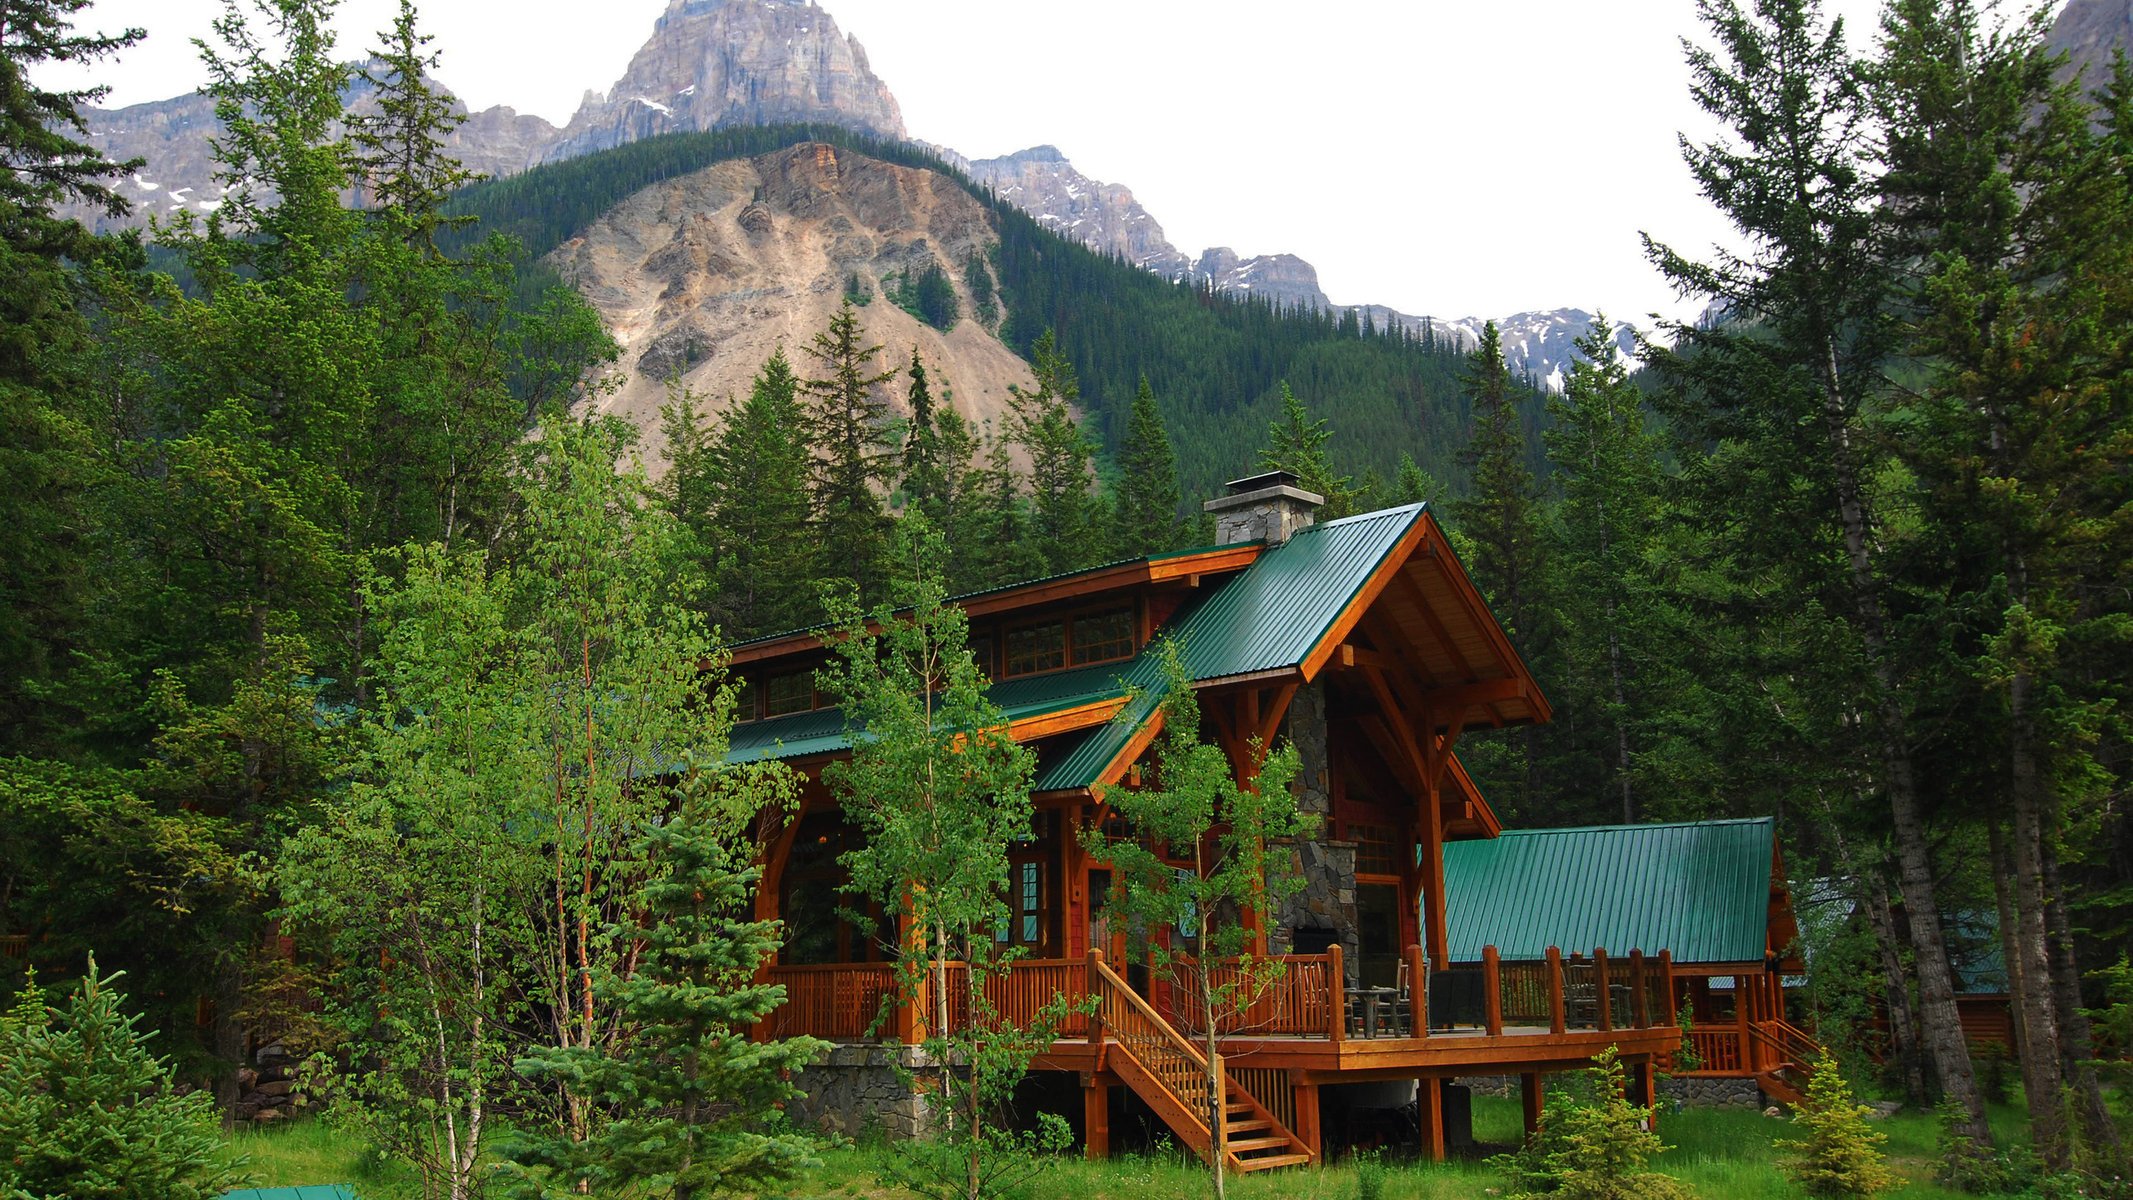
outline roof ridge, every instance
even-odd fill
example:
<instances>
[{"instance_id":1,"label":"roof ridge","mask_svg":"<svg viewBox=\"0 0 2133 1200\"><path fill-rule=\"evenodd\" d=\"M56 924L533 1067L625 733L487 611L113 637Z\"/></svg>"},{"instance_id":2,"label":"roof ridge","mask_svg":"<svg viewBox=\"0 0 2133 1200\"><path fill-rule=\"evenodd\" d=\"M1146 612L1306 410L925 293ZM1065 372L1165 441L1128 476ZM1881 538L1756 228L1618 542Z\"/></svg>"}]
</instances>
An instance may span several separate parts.
<instances>
[{"instance_id":1,"label":"roof ridge","mask_svg":"<svg viewBox=\"0 0 2133 1200\"><path fill-rule=\"evenodd\" d=\"M1775 816L1765 815L1756 817L1700 819L1700 820L1576 826L1504 829L1500 835L1504 837L1647 830L1677 828L1689 828L1739 825L1774 824Z\"/></svg>"}]
</instances>

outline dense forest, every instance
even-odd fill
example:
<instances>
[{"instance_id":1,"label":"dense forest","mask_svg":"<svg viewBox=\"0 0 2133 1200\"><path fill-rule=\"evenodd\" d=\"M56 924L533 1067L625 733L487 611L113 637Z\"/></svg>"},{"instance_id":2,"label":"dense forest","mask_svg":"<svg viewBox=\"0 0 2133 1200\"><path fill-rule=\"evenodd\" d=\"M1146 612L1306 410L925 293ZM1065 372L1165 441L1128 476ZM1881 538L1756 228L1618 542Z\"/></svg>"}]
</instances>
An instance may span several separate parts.
<instances>
[{"instance_id":1,"label":"dense forest","mask_svg":"<svg viewBox=\"0 0 2133 1200\"><path fill-rule=\"evenodd\" d=\"M716 682L721 645L900 603L926 614L905 675L855 650L836 684L889 722L937 680L954 680L969 729L992 728L945 595L1204 542L1197 504L1224 475L1278 467L1327 498L1323 518L1426 499L1554 704L1553 725L1469 737L1459 751L1507 823L1543 825L1776 814L1799 890L1832 901L1810 924L1808 1001L1823 1037L1863 1087L1946 1106L1950 1182L1977 1190L2122 1188L2133 995L2133 724L2133 71L2061 83L2037 19L1997 24L1955 0L1892 0L1875 31L1844 30L1811 0L1704 1L1694 89L1717 131L1684 154L1745 249L1707 261L1650 243L1657 269L1728 319L1660 330L1625 362L1600 318L1557 397L1508 372L1492 327L1472 352L1167 281L1060 240L996 199L999 315L1035 376L992 441L937 402L926 362L867 343L853 308L760 366L750 395L717 416L680 388L664 414L672 468L656 485L625 468L634 431L585 414L616 349L589 308L537 265L539 254L646 182L810 138L953 174L921 151L809 126L675 135L481 184L439 149L455 118L410 4L374 50L375 111L352 116L325 0L235 6L206 53L229 203L136 236L96 237L54 213L70 201L122 209L79 115L97 96L32 87L39 64L106 57L137 36L76 33L83 0L18 0L0 34L0 796L0 925L9 985L78 980L93 950L191 1081L212 1082L226 1107L246 1031L270 1026L319 1059L380 1144L464 1183L481 1149L483 1104L510 1095L526 1179L584 1180L597 1147L642 1135L596 1097L658 1074L649 1031L695 1047L768 1011L752 973L776 931L734 918L759 818L793 802L789 777L697 769L720 756L734 691ZM1997 949L2010 979L2029 1149L1996 1145L1984 1104L2003 1085L1963 1040L1952 997L1959 965ZM986 846L1027 831L1027 755L988 743L973 811ZM809 1047L785 1044L735 1069L736 1113L766 1112ZM779 1179L806 1156L781 1134L746 1143L723 1187ZM663 1075L660 1112L728 1112ZM912 279L889 298L944 318L939 283ZM858 757L882 796L911 781L894 760ZM968 894L964 931L989 929L997 887ZM928 725L920 758L937 765L964 745Z\"/></svg>"}]
</instances>

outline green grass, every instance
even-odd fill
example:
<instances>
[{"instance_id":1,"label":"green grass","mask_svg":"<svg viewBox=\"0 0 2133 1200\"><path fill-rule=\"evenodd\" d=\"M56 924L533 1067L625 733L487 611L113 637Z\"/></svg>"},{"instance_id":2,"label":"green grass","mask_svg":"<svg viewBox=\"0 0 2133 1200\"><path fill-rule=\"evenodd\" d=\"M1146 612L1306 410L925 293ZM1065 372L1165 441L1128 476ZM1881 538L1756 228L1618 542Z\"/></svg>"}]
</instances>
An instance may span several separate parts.
<instances>
[{"instance_id":1,"label":"green grass","mask_svg":"<svg viewBox=\"0 0 2133 1200\"><path fill-rule=\"evenodd\" d=\"M1773 1141L1790 1135L1790 1124L1747 1109L1691 1109L1662 1114L1660 1131L1669 1148L1656 1165L1710 1200L1797 1200L1802 1194L1779 1174ZM411 1171L381 1162L353 1135L308 1119L285 1127L241 1133L232 1138L233 1151L249 1156L254 1182L260 1185L354 1183L360 1200L415 1200L420 1190ZM1048 1166L1030 1190L1031 1197L1079 1200L1199 1200L1209 1194L1206 1171L1194 1159L1173 1155L1123 1155L1101 1163L1066 1157ZM1385 1174L1384 1200L1450 1200L1502 1194L1503 1177L1480 1160L1457 1160L1440 1165L1392 1158ZM876 1144L846 1145L825 1151L823 1168L795 1182L787 1194L796 1199L888 1200L897 1194L882 1182L887 1147ZM1938 1123L1931 1115L1906 1112L1877 1125L1887 1136L1891 1165L1911 1182L1891 1196L1904 1200L1953 1200L1961 1195L1931 1183ZM1279 1171L1233 1179L1231 1194L1237 1200L1307 1197L1343 1200L1354 1195L1356 1171L1344 1161L1316 1171ZM1517 1140L1521 1122L1516 1099L1474 1098L1475 1134L1483 1143L1504 1144ZM2023 1121L2015 1110L2004 1107L1993 1112L1994 1132L2004 1146L2022 1140Z\"/></svg>"}]
</instances>

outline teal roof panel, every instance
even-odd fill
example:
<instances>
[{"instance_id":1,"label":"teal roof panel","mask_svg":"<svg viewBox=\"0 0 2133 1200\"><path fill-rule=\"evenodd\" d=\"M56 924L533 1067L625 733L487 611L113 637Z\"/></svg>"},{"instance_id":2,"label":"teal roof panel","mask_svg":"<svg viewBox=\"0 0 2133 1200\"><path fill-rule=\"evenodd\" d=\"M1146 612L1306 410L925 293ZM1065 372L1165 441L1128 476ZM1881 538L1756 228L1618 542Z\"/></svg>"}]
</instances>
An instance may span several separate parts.
<instances>
[{"instance_id":1,"label":"teal roof panel","mask_svg":"<svg viewBox=\"0 0 2133 1200\"><path fill-rule=\"evenodd\" d=\"M349 1185L302 1185L259 1188L245 1188L227 1191L218 1200L355 1200L355 1193Z\"/></svg>"},{"instance_id":2,"label":"teal roof panel","mask_svg":"<svg viewBox=\"0 0 2133 1200\"><path fill-rule=\"evenodd\" d=\"M1567 954L1601 947L1618 956L1637 948L1652 956L1666 949L1677 963L1750 963L1764 960L1775 847L1774 821L1758 819L1563 829L1505 830L1499 838L1457 842L1445 846L1445 885L1450 960L1456 962L1479 961L1484 946L1494 945L1505 960L1538 960L1552 944Z\"/></svg>"}]
</instances>

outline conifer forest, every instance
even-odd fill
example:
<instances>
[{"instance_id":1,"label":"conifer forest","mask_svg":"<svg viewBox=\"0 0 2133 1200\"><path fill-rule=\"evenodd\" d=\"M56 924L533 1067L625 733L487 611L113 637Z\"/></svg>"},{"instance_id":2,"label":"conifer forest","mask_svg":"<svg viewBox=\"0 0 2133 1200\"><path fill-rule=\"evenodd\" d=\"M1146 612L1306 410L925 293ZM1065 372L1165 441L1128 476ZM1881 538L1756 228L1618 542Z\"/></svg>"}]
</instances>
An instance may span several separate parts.
<instances>
[{"instance_id":1,"label":"conifer forest","mask_svg":"<svg viewBox=\"0 0 2133 1200\"><path fill-rule=\"evenodd\" d=\"M1329 521L1422 503L1549 702L1551 722L1468 733L1457 755L1505 829L1774 818L1799 933L1783 1004L1822 1047L1769 1194L2133 1197L2133 60L2073 74L2031 5L1886 0L1873 23L1840 22L1817 0L1700 0L1684 51L1702 124L1680 153L1732 250L1644 241L1644 257L1703 316L1640 326L1632 354L1598 316L1556 385L1510 366L1495 323L1475 338L1168 277L1060 235L935 147L816 121L676 131L486 179L448 149L467 112L441 89L418 0L364 45L335 40L333 0L231 0L202 53L223 203L128 225L127 175L87 134L99 93L43 85L50 64L109 61L143 35L103 28L89 0L0 1L0 989L0 1197L210 1198L259 1175L228 1150L271 1086L433 1197L808 1195L842 1143L791 1115L828 1041L761 1035L789 995L767 972L796 919L757 904L757 884L824 803L842 813L838 910L912 1012L910 1088L939 1111L869 1195L1048 1195L1044 1163L1081 1154L1083 1099L1030 1099L1047 1048L1112 1013L1064 995L1025 1022L992 1011L1018 953L1008 931L1055 753L1006 735L1025 716L975 646L961 598L1226 541L1204 506L1233 478L1286 471ZM848 279L829 319L746 366L745 392L708 396L675 377L655 425L609 413L624 360L616 335L548 255L649 185L807 143L928 174L982 208L990 249L890 277ZM1269 736L1236 779L1173 646L1120 710L1160 714L1127 792L1074 845L1097 856L1155 963L1187 962L1208 1012L1197 1060L1222 1095L1219 1005L1249 1006L1283 969L1262 930L1302 887L1268 848L1316 838L1291 740ZM1569 1197L1676 1194L1613 1052L1549 1098L1486 1186ZM812 696L850 753L815 772L739 753L761 684L734 660L797 630L822 639ZM992 420L967 417L943 362L867 332L888 305L944 336L995 337L1027 370ZM1884 1168L1864 1102L1932 1117L1940 1141L1911 1177ZM1982 963L2004 979L2006 1039L1967 1038L1959 1001ZM1359 1156L1358 1196L1404 1168Z\"/></svg>"}]
</instances>

